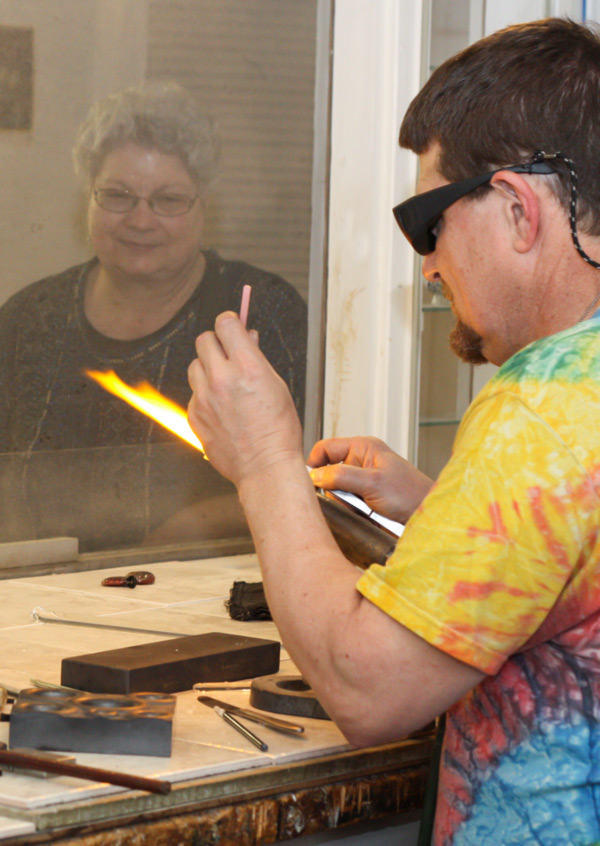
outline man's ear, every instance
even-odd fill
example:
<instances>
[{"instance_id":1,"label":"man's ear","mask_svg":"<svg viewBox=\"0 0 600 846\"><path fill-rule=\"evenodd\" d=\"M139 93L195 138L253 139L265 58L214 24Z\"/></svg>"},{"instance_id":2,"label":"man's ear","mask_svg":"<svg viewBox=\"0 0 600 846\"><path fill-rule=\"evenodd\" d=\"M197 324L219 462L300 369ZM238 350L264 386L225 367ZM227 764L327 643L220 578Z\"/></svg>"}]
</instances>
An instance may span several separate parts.
<instances>
[{"instance_id":1,"label":"man's ear","mask_svg":"<svg viewBox=\"0 0 600 846\"><path fill-rule=\"evenodd\" d=\"M504 211L511 235L514 248L517 252L524 253L532 249L538 235L540 223L540 204L538 196L532 187L531 181L519 174L509 171L500 171L492 177L490 184L500 195L505 200Z\"/></svg>"}]
</instances>

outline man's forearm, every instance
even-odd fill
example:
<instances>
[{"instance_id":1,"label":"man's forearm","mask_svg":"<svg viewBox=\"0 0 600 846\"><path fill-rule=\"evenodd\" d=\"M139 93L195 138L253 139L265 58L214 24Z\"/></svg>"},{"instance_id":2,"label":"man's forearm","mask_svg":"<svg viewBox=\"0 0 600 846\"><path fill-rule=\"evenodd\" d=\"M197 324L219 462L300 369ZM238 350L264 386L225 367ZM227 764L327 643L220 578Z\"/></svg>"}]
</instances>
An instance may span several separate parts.
<instances>
[{"instance_id":1,"label":"man's forearm","mask_svg":"<svg viewBox=\"0 0 600 846\"><path fill-rule=\"evenodd\" d=\"M285 645L293 659L318 692L330 691L334 697L348 693L345 686L354 684L354 678L345 678L344 666L337 657L344 654L344 634L362 598L355 588L359 575L356 569L341 553L322 515L313 488L303 463L299 460L296 466L282 465L246 480L240 488L240 497L251 529L262 571L267 599Z\"/></svg>"},{"instance_id":2,"label":"man's forearm","mask_svg":"<svg viewBox=\"0 0 600 846\"><path fill-rule=\"evenodd\" d=\"M341 553L323 517L310 479L302 462L280 464L244 481L240 488L240 497L253 537L260 562L270 606L281 619L282 636L291 636L293 650L296 641L301 639L304 646L308 643L305 620L298 611L300 605L308 605L305 599L315 600L310 606L324 631L329 627L329 617L337 595L334 588L327 584L324 590L323 578L341 579L347 591L359 598L354 589L358 576L356 569ZM314 639L323 646L323 630Z\"/></svg>"}]
</instances>

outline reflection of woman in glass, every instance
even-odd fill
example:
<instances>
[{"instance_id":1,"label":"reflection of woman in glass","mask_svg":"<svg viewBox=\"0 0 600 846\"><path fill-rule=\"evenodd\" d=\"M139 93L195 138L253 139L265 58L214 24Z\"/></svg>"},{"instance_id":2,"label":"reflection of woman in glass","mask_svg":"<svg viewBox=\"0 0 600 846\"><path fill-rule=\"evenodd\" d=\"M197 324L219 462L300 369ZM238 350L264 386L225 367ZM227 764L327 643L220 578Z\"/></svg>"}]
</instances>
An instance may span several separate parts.
<instances>
[{"instance_id":1,"label":"reflection of woman in glass","mask_svg":"<svg viewBox=\"0 0 600 846\"><path fill-rule=\"evenodd\" d=\"M0 519L8 536L77 535L84 550L137 542L148 536L164 537L169 518L196 503L191 513L199 537L224 533L223 483L201 456L86 378L83 369L114 370L129 385L145 381L184 407L188 400L187 366L194 355L194 340L199 333L213 326L215 316L226 309L238 311L243 284L253 285L248 326L259 331L261 348L290 387L300 413L303 407L306 342L306 306L295 290L281 278L241 262L224 260L215 252L202 249L201 242L208 192L217 161L216 140L209 121L199 114L192 99L176 85L162 83L125 90L94 105L79 131L74 153L77 172L88 199L88 231L95 256L91 261L29 286L11 298L0 311L0 452L20 453L4 459L11 472L1 474L18 494L11 520Z\"/></svg>"}]
</instances>

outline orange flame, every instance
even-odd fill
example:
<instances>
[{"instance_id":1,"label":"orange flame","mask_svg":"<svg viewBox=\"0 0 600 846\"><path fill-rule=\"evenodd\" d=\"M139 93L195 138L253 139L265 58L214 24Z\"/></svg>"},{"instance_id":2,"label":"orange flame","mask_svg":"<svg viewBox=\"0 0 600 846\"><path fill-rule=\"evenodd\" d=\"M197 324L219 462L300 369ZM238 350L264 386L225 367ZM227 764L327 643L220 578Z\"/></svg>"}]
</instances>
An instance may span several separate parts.
<instances>
[{"instance_id":1,"label":"orange flame","mask_svg":"<svg viewBox=\"0 0 600 846\"><path fill-rule=\"evenodd\" d=\"M186 411L175 403L165 397L146 382L140 384L134 388L127 385L112 371L105 372L90 370L85 370L86 375L93 379L107 391L117 396L199 450L204 452L203 445L191 428L188 421Z\"/></svg>"}]
</instances>

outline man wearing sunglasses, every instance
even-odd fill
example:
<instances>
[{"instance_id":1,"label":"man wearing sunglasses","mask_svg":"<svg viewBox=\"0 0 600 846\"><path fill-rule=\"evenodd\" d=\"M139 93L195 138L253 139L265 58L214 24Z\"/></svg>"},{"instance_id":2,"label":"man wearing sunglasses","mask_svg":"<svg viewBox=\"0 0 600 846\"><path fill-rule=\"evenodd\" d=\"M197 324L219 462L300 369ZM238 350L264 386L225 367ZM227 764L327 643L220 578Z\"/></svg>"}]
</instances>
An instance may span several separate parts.
<instances>
[{"instance_id":1,"label":"man wearing sunglasses","mask_svg":"<svg viewBox=\"0 0 600 846\"><path fill-rule=\"evenodd\" d=\"M447 711L433 842L438 846L553 846L600 843L600 255L600 37L587 28L566 20L551 19L510 28L480 41L440 66L410 106L401 128L400 143L420 155L418 195L395 208L396 219L416 250L424 256L423 273L441 284L457 318L451 344L464 359L503 365L465 414L448 464L434 484L375 438L334 439L317 443L308 459L315 485L360 493L373 509L408 524L385 568L374 564L360 578L335 544L320 513L305 470L300 429L288 394L234 314L220 315L214 331L197 339L198 359L190 366L190 419L216 468L235 482L254 537L271 610L290 653L330 715L353 743L368 744L399 738Z\"/></svg>"}]
</instances>

